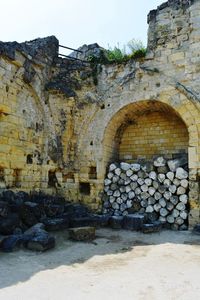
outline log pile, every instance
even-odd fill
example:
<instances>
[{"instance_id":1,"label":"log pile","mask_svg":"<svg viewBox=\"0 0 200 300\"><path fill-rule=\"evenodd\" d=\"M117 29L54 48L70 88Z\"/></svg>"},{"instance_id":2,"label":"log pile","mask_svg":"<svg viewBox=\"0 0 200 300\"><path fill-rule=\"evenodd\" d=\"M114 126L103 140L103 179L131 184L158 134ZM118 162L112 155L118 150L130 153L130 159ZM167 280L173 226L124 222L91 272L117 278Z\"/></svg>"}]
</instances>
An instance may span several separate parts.
<instances>
[{"instance_id":1,"label":"log pile","mask_svg":"<svg viewBox=\"0 0 200 300\"><path fill-rule=\"evenodd\" d=\"M149 163L144 164L136 163L131 164L123 162L110 164L106 178L104 181L104 196L103 213L118 216L125 216L132 213L138 212L147 216L153 221L159 220L160 222L168 224L168 227L175 229L183 229L187 226L188 212L188 189L189 183L188 178L187 163L185 159L166 160L164 157L157 157L151 164Z\"/></svg>"}]
</instances>

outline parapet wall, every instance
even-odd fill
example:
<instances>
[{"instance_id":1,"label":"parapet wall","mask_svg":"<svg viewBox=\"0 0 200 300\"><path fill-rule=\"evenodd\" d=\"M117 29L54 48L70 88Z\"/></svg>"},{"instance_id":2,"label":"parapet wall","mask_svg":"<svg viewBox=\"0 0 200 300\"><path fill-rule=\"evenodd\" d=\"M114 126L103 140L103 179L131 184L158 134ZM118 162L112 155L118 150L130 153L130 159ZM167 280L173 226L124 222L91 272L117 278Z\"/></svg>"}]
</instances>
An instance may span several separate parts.
<instances>
[{"instance_id":1,"label":"parapet wall","mask_svg":"<svg viewBox=\"0 0 200 300\"><path fill-rule=\"evenodd\" d=\"M101 209L101 199L106 168L110 162L120 159L134 161L141 157L148 158L168 152L172 156L188 152L190 181L190 224L198 223L199 218L200 134L200 73L200 31L199 27L200 13L200 1L180 1L174 0L165 3L149 13L148 51L145 59L133 60L123 64L100 65L94 70L90 64L58 57L58 41L54 36L20 44L16 43L0 43L0 188L17 190L36 191L40 190L50 193L58 193L72 200L86 203L94 210ZM152 141L148 134L148 127L152 129L155 147L148 146ZM146 123L146 137L142 128ZM161 129L157 133L156 129L159 125ZM95 45L94 53L99 45Z\"/></svg>"}]
</instances>

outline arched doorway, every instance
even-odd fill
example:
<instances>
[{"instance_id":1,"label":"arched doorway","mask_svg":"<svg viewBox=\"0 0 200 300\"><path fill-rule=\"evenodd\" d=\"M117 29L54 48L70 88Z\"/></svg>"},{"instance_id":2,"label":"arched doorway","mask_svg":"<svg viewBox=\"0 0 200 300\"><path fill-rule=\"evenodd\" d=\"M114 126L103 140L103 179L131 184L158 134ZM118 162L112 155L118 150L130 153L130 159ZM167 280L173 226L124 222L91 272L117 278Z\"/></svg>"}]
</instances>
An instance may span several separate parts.
<instances>
[{"instance_id":1,"label":"arched doorway","mask_svg":"<svg viewBox=\"0 0 200 300\"><path fill-rule=\"evenodd\" d=\"M106 166L113 161L135 161L140 158L149 159L157 155L164 155L170 158L174 155L180 154L188 152L189 136L186 125L176 111L167 104L156 101L141 101L136 103L132 103L126 106L116 113L109 123L105 131L104 140L104 161Z\"/></svg>"}]
</instances>

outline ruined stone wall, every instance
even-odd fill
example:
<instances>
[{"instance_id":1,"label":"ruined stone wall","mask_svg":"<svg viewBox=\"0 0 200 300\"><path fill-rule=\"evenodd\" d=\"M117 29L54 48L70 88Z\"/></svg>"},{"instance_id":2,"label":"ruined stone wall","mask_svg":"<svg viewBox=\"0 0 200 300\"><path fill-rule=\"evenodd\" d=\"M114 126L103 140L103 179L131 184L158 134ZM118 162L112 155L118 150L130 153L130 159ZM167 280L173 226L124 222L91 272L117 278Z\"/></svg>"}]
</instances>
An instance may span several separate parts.
<instances>
[{"instance_id":1,"label":"ruined stone wall","mask_svg":"<svg viewBox=\"0 0 200 300\"><path fill-rule=\"evenodd\" d=\"M87 203L93 210L101 209L101 199L106 168L110 162L126 156L122 150L126 143L125 137L128 130L138 134L137 145L144 130L133 127L136 119L138 123L151 127L158 146L161 139L168 139L162 150L159 146L148 153L149 157L169 150L171 155L183 151L188 152L190 177L190 225L199 221L200 134L200 108L199 87L200 58L199 54L200 40L199 24L200 14L200 0L190 1L169 0L149 14L148 51L144 59L130 61L124 64L100 65L95 69L87 63L58 58L58 42L54 36L21 44L15 43L0 43L0 182L1 188L21 189L30 191L39 190L51 193L59 193L72 200ZM160 125L165 124L157 137L151 118L156 114L160 116ZM144 143L131 158L135 160L137 156L145 154L145 146L148 140L144 137ZM91 54L94 49L84 50L84 57ZM129 147L136 149L134 139L131 139ZM167 116L168 121L164 118L163 114ZM164 130L169 131L163 136Z\"/></svg>"}]
</instances>

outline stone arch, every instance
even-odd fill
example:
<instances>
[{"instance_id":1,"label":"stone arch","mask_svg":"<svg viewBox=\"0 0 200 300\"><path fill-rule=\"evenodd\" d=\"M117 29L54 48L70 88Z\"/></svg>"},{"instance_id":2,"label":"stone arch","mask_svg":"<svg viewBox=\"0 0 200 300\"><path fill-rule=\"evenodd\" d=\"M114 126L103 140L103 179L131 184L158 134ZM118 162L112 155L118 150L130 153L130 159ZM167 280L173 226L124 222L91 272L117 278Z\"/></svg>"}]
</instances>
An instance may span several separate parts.
<instances>
[{"instance_id":1,"label":"stone arch","mask_svg":"<svg viewBox=\"0 0 200 300\"><path fill-rule=\"evenodd\" d=\"M175 141L167 141L169 148L165 142L163 148L163 150L159 152L159 148L155 154L163 154L162 152L166 150L170 154L174 152L184 151L186 152L191 146L196 154L198 153L199 139L198 140L199 135L196 123L195 117L199 112L194 111L193 106L186 97L177 108L172 105L173 101L161 101L143 100L131 103L128 104L120 108L113 114L104 131L103 146L104 172L105 172L106 167L110 161L115 160L126 159L120 156L120 144L122 139L125 139L124 134L131 126L134 127L134 125L140 119L144 120L149 118L146 116L151 116L157 114L162 120L160 121L169 121L164 124L168 127L169 133L174 135ZM132 160L136 159L136 155L133 155ZM170 125L170 121L172 121L173 126ZM180 139L178 144L177 138ZM173 130L173 127L177 127Z\"/></svg>"}]
</instances>

